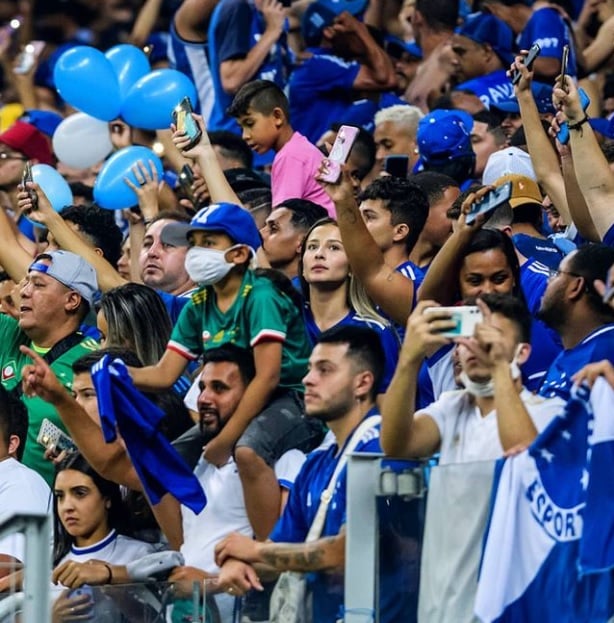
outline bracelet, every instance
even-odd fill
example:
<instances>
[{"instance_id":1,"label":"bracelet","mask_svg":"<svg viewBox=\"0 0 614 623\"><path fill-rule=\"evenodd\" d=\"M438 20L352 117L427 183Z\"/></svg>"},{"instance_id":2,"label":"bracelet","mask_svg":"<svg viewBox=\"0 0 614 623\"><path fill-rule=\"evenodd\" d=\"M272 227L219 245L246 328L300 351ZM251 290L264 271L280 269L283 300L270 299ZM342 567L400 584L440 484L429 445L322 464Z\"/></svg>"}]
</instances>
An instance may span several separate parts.
<instances>
[{"instance_id":1,"label":"bracelet","mask_svg":"<svg viewBox=\"0 0 614 623\"><path fill-rule=\"evenodd\" d=\"M573 124L569 123L567 128L571 131L572 130L579 131L583 125L589 121L589 117L585 114L585 116L578 122Z\"/></svg>"},{"instance_id":2,"label":"bracelet","mask_svg":"<svg viewBox=\"0 0 614 623\"><path fill-rule=\"evenodd\" d=\"M113 575L112 568L108 563L104 562L103 564L106 568L108 572L108 576L107 580L104 584L112 584Z\"/></svg>"},{"instance_id":3,"label":"bracelet","mask_svg":"<svg viewBox=\"0 0 614 623\"><path fill-rule=\"evenodd\" d=\"M145 226L150 225L153 221L154 220L150 218L148 219L143 219L143 223Z\"/></svg>"}]
</instances>

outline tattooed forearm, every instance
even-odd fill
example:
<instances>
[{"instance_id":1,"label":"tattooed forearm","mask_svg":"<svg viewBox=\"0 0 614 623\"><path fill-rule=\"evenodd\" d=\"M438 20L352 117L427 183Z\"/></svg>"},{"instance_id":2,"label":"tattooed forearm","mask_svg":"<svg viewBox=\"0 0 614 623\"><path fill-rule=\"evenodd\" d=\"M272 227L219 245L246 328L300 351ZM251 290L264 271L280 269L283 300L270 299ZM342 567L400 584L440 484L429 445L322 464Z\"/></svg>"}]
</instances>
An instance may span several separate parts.
<instances>
[{"instance_id":1,"label":"tattooed forearm","mask_svg":"<svg viewBox=\"0 0 614 623\"><path fill-rule=\"evenodd\" d=\"M311 543L290 544L284 543L273 543L263 546L261 553L262 560L276 569L307 572L316 571L339 567L343 564L344 546L344 536L338 536L320 539Z\"/></svg>"}]
</instances>

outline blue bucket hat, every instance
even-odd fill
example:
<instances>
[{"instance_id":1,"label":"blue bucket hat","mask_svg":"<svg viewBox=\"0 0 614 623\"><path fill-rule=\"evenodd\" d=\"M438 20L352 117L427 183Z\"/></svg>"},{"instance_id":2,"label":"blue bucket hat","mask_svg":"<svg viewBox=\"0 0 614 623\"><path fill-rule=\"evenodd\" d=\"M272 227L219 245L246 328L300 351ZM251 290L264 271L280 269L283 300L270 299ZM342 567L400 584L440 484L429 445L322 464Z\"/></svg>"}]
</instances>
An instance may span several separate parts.
<instances>
[{"instance_id":1,"label":"blue bucket hat","mask_svg":"<svg viewBox=\"0 0 614 623\"><path fill-rule=\"evenodd\" d=\"M507 68L514 60L514 34L510 27L504 22L490 13L483 13L479 12L468 16L465 22L460 26L455 29L455 34L465 37L479 44L488 44Z\"/></svg>"},{"instance_id":2,"label":"blue bucket hat","mask_svg":"<svg viewBox=\"0 0 614 623\"><path fill-rule=\"evenodd\" d=\"M214 203L200 210L189 223L172 222L165 226L161 233L161 239L163 243L175 246L187 246L189 233L196 231L203 231L222 232L229 236L235 244L243 244L249 246L254 252L261 244L260 234L252 217L248 211L235 204L229 203Z\"/></svg>"},{"instance_id":3,"label":"blue bucket hat","mask_svg":"<svg viewBox=\"0 0 614 623\"><path fill-rule=\"evenodd\" d=\"M303 38L307 47L314 47L319 45L324 28L332 24L335 17L345 11L357 16L363 12L367 4L368 0L318 0L308 6L303 16L301 23L301 27Z\"/></svg>"},{"instance_id":4,"label":"blue bucket hat","mask_svg":"<svg viewBox=\"0 0 614 623\"><path fill-rule=\"evenodd\" d=\"M552 86L544 83L537 82L533 82L531 88L538 110L540 114L555 114L556 111L552 102ZM517 98L514 96L491 103L491 108L495 108L507 113L519 113L520 109Z\"/></svg>"},{"instance_id":5,"label":"blue bucket hat","mask_svg":"<svg viewBox=\"0 0 614 623\"><path fill-rule=\"evenodd\" d=\"M419 162L424 165L440 165L459 157L473 154L470 135L473 124L473 119L468 113L462 110L454 110L436 109L422 118L418 124L417 135L417 141L420 157Z\"/></svg>"}]
</instances>

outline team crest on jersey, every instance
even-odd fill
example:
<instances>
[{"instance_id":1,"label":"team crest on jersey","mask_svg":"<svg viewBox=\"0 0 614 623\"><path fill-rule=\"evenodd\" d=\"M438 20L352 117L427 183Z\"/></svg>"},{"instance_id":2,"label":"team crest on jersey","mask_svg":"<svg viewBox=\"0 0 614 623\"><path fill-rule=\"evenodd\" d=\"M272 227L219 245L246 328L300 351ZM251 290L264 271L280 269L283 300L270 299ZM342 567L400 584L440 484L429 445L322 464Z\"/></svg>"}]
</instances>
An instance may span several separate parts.
<instances>
[{"instance_id":1,"label":"team crest on jersey","mask_svg":"<svg viewBox=\"0 0 614 623\"><path fill-rule=\"evenodd\" d=\"M16 361L12 360L4 366L1 373L2 377L2 382L5 382L15 378L16 376Z\"/></svg>"}]
</instances>

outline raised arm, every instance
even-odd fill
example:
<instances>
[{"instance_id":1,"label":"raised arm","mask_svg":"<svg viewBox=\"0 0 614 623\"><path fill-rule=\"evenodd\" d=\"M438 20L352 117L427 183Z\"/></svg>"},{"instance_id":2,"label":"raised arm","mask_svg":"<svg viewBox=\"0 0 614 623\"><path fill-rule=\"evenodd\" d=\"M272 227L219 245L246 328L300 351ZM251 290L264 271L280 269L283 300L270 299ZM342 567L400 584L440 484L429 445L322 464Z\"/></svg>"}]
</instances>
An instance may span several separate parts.
<instances>
[{"instance_id":1,"label":"raised arm","mask_svg":"<svg viewBox=\"0 0 614 623\"><path fill-rule=\"evenodd\" d=\"M33 256L20 245L17 237L15 224L9 217L4 209L0 208L0 264L15 283L19 283L26 275L29 267L32 262Z\"/></svg>"},{"instance_id":2,"label":"raised arm","mask_svg":"<svg viewBox=\"0 0 614 623\"><path fill-rule=\"evenodd\" d=\"M384 256L365 225L354 196L348 169L343 166L340 182L335 184L325 183L321 177L327 170L326 160L324 160L320 172L319 180L335 204L338 223L344 247L354 274L363 284L370 298L378 305L397 323L405 325L413 304L414 290L413 282L402 275L384 261Z\"/></svg>"}]
</instances>

